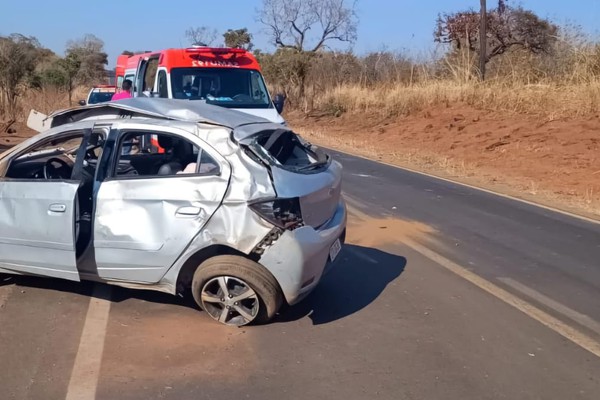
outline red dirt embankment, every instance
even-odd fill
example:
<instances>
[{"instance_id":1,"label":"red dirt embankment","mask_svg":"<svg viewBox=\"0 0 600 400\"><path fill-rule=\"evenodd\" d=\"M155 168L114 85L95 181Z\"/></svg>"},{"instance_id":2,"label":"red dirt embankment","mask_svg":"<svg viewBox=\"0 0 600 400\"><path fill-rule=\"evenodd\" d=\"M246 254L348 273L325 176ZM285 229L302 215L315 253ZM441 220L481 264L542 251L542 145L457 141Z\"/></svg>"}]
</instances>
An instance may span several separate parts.
<instances>
[{"instance_id":1,"label":"red dirt embankment","mask_svg":"<svg viewBox=\"0 0 600 400\"><path fill-rule=\"evenodd\" d=\"M584 118L551 120L527 115L478 110L468 106L453 106L448 108L432 108L407 117L390 117L386 118L348 113L336 118L332 116L307 116L294 112L287 116L290 126L308 140L321 145L473 184L562 209L600 218L600 115Z\"/></svg>"},{"instance_id":2,"label":"red dirt embankment","mask_svg":"<svg viewBox=\"0 0 600 400\"><path fill-rule=\"evenodd\" d=\"M600 115L584 118L545 119L534 116L478 110L468 106L453 106L445 108L430 108L410 116L384 118L366 114L346 113L339 117L289 113L286 117L293 129L315 143L359 155L483 187L525 199L600 219ZM15 133L0 133L0 152L35 133L19 123L14 125Z\"/></svg>"}]
</instances>

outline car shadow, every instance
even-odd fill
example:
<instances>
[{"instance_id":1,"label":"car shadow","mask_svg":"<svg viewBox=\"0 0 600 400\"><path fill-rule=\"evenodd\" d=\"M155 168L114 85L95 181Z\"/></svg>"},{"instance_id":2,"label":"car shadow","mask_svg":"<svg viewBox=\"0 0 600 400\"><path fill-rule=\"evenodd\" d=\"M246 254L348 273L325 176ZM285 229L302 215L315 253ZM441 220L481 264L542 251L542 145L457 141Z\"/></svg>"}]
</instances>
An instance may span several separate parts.
<instances>
[{"instance_id":1,"label":"car shadow","mask_svg":"<svg viewBox=\"0 0 600 400\"><path fill-rule=\"evenodd\" d=\"M132 289L90 281L84 281L78 282L46 277L42 277L23 275L12 275L0 274L0 286L11 285L21 289L30 288L58 291L81 295L87 297L95 297L107 300L113 303L120 303L132 299L162 304L166 304L199 309L191 296L182 297L173 295L168 293L153 291L155 290ZM95 284L110 287L110 291L104 290L94 291Z\"/></svg>"},{"instance_id":2,"label":"car shadow","mask_svg":"<svg viewBox=\"0 0 600 400\"><path fill-rule=\"evenodd\" d=\"M316 289L305 299L295 306L285 307L273 321L283 323L298 320L309 316L314 325L326 324L344 318L362 310L378 298L385 289L387 285L399 277L406 267L407 262L406 258L376 249L346 244L342 253L340 254L341 258L327 275L323 277Z\"/></svg>"},{"instance_id":3,"label":"car shadow","mask_svg":"<svg viewBox=\"0 0 600 400\"><path fill-rule=\"evenodd\" d=\"M15 283L15 275L12 275L0 273L0 287L10 285Z\"/></svg>"},{"instance_id":4,"label":"car shadow","mask_svg":"<svg viewBox=\"0 0 600 400\"><path fill-rule=\"evenodd\" d=\"M314 325L326 324L344 318L361 310L373 302L385 289L388 284L398 278L405 268L407 262L405 258L376 249L346 244L337 262L309 296L297 305L283 308L272 323L282 323L295 321L309 316ZM53 278L18 275L0 275L0 286L13 284L19 288L34 288L67 292L89 297L97 297L106 299L114 303L119 303L130 300L139 300L153 303L166 304L195 309L199 310L190 293L183 297L157 291L132 289L87 281L77 282ZM94 285L104 285L112 287L110 291L94 291Z\"/></svg>"}]
</instances>

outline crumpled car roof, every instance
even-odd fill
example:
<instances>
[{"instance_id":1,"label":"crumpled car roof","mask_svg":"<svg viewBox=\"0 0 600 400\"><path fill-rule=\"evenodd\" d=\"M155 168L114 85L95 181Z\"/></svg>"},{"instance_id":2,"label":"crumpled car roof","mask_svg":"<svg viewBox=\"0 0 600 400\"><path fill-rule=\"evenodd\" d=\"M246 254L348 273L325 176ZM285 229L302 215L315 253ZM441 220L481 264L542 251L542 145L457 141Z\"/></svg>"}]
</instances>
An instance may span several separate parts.
<instances>
[{"instance_id":1,"label":"crumpled car roof","mask_svg":"<svg viewBox=\"0 0 600 400\"><path fill-rule=\"evenodd\" d=\"M239 111L195 101L158 98L136 97L117 101L95 104L58 111L47 117L52 119L51 127L74 122L95 116L114 115L115 117L133 115L209 124L222 126L227 128L234 129L247 125L256 124L272 124L269 120Z\"/></svg>"}]
</instances>

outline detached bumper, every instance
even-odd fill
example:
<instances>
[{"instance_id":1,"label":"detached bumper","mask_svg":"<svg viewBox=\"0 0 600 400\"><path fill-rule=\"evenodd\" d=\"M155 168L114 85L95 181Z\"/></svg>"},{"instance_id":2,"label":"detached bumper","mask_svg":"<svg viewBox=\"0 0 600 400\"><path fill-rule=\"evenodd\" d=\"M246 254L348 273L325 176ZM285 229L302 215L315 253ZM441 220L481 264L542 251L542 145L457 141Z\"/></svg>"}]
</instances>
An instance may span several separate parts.
<instances>
[{"instance_id":1,"label":"detached bumper","mask_svg":"<svg viewBox=\"0 0 600 400\"><path fill-rule=\"evenodd\" d=\"M328 223L317 230L311 227L302 227L292 231L285 231L277 241L265 251L260 260L261 264L271 272L278 282L288 304L292 305L299 302L317 286L325 270L331 268L330 251L331 247L338 239L344 244L347 216L346 206L343 199L338 205L334 216Z\"/></svg>"}]
</instances>

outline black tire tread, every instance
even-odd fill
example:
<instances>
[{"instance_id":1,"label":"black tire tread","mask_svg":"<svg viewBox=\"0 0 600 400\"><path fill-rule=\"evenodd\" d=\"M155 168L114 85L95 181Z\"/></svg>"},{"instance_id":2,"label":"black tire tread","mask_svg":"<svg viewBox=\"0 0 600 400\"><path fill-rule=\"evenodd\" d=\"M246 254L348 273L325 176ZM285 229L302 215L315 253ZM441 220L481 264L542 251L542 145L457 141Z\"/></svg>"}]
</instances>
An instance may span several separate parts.
<instances>
[{"instance_id":1,"label":"black tire tread","mask_svg":"<svg viewBox=\"0 0 600 400\"><path fill-rule=\"evenodd\" d=\"M202 309L202 304L200 300L200 292L205 283L209 280L217 276L225 275L240 278L250 285L255 291L259 297L261 307L258 315L252 324L263 324L272 319L279 310L283 302L283 297L277 281L264 267L257 263L241 256L231 255L220 255L211 258L200 264L196 270L193 277L191 290L195 301Z\"/></svg>"}]
</instances>

